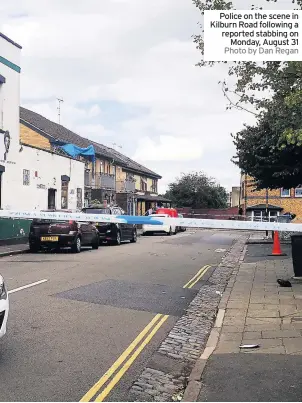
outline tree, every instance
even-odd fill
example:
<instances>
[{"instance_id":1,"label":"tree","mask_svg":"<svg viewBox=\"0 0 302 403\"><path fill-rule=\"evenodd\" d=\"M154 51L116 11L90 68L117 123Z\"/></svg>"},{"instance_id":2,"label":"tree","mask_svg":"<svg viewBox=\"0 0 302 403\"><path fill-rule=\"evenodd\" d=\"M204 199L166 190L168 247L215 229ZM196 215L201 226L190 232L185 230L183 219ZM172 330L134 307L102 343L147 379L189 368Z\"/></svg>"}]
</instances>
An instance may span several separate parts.
<instances>
[{"instance_id":1,"label":"tree","mask_svg":"<svg viewBox=\"0 0 302 403\"><path fill-rule=\"evenodd\" d=\"M237 149L237 153L233 160L243 171L254 177L258 190L265 187L269 188L299 186L302 182L301 156L302 134L302 120L300 116L302 105L302 62L238 62L229 64L228 75L235 78L235 87L230 87L225 77L219 82L223 93L227 100L227 109L235 108L245 110L257 116L259 122L254 127L248 126L234 136L234 143ZM233 9L233 4L224 0L192 0L202 13L206 10L228 10ZM203 39L202 34L194 35L194 41L203 55ZM302 0L293 0L299 9L302 9ZM201 61L198 66L213 66L213 62L208 63Z\"/></svg>"},{"instance_id":2,"label":"tree","mask_svg":"<svg viewBox=\"0 0 302 403\"><path fill-rule=\"evenodd\" d=\"M234 77L236 81L234 89L228 85L227 79L222 79L219 83L221 84L222 90L228 101L228 108L234 108L246 110L254 114L260 115L263 108L265 109L269 103L272 96L276 94L295 98L296 94L301 99L302 81L302 62L275 62L222 62L229 64L228 75ZM192 0L203 16L205 10L229 10L234 9L232 2L223 0ZM203 34L194 35L194 43L203 56L204 49ZM204 62L202 59L197 66L213 66L215 62ZM288 2L295 3L302 10L302 0L294 0ZM277 0L266 0L269 1L277 2ZM248 109L248 106L253 107L253 109ZM253 5L250 9L256 9Z\"/></svg>"},{"instance_id":3,"label":"tree","mask_svg":"<svg viewBox=\"0 0 302 403\"><path fill-rule=\"evenodd\" d=\"M287 144L284 148L284 140L279 134L287 125L288 120L286 116L276 116L276 113L271 112L264 115L255 126L245 126L244 129L233 136L235 145L237 150L236 156L233 158L233 162L245 173L254 178L255 182L254 184L257 189L261 189L265 188L274 189L283 187L288 188L296 187L302 184L302 147L299 147L295 144Z\"/></svg>"},{"instance_id":4,"label":"tree","mask_svg":"<svg viewBox=\"0 0 302 403\"><path fill-rule=\"evenodd\" d=\"M223 208L227 207L227 193L225 189L216 183L213 179L208 177L203 172L192 172L194 173L184 174L173 183L169 183L169 189L166 194L166 197L169 198L176 207L208 208Z\"/></svg>"}]
</instances>

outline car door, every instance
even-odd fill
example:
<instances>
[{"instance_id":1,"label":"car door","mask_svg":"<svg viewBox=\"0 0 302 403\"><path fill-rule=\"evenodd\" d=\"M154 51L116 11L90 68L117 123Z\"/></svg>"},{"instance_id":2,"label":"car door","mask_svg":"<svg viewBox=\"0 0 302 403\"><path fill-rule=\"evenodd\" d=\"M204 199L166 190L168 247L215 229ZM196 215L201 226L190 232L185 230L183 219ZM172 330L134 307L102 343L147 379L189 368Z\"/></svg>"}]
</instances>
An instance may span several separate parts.
<instances>
[{"instance_id":1,"label":"car door","mask_svg":"<svg viewBox=\"0 0 302 403\"><path fill-rule=\"evenodd\" d=\"M123 224L125 229L125 233L127 238L125 239L130 240L133 238L133 224ZM125 215L125 212L121 209L119 209L121 215Z\"/></svg>"},{"instance_id":2,"label":"car door","mask_svg":"<svg viewBox=\"0 0 302 403\"><path fill-rule=\"evenodd\" d=\"M80 222L78 223L81 231L81 238L82 245L87 245L91 243L91 237L89 233L89 224L86 222Z\"/></svg>"},{"instance_id":3,"label":"car door","mask_svg":"<svg viewBox=\"0 0 302 403\"><path fill-rule=\"evenodd\" d=\"M95 224L93 222L89 222L88 224L87 222L87 241L91 244L95 241L95 237L96 231Z\"/></svg>"},{"instance_id":4,"label":"car door","mask_svg":"<svg viewBox=\"0 0 302 403\"><path fill-rule=\"evenodd\" d=\"M130 239L129 238L127 231L127 224L122 223L118 225L121 231L121 239L122 241ZM119 208L116 207L112 209L112 214L115 215L122 215L122 210Z\"/></svg>"}]
</instances>

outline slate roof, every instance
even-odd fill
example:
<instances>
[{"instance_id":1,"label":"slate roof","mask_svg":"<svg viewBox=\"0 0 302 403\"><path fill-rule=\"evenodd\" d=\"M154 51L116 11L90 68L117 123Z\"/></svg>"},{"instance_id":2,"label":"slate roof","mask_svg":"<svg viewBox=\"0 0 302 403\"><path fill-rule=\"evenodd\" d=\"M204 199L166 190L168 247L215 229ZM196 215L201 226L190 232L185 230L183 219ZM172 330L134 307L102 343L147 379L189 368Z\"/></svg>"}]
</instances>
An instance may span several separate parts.
<instances>
[{"instance_id":1,"label":"slate roof","mask_svg":"<svg viewBox=\"0 0 302 403\"><path fill-rule=\"evenodd\" d=\"M161 179L161 176L119 152L111 148L83 137L75 133L61 125L51 121L50 120L35 112L29 110L23 107L20 107L20 121L27 126L30 127L51 140L51 139L65 141L63 142L74 144L80 147L85 148L93 144L97 155L113 160L124 168L124 169L132 171L156 178Z\"/></svg>"}]
</instances>

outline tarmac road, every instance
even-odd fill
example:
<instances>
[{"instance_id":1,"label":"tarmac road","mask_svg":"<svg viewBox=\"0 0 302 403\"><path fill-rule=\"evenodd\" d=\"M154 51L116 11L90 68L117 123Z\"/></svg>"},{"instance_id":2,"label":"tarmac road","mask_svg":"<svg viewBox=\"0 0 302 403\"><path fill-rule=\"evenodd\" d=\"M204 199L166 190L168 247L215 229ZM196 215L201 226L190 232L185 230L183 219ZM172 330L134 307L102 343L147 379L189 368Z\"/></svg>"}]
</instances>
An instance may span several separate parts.
<instances>
[{"instance_id":1,"label":"tarmac road","mask_svg":"<svg viewBox=\"0 0 302 403\"><path fill-rule=\"evenodd\" d=\"M24 254L0 259L0 272L5 278L10 293L10 312L7 335L0 341L0 362L1 376L0 391L1 401L80 401L86 394L86 400L94 400L114 380L102 400L109 401L123 401L127 397L127 392L159 345L194 297L200 286L199 276L193 277L206 265L216 266L238 235L232 232L206 230L188 231L171 237L161 236L140 237L136 244L124 244L120 246L102 246L96 252L88 249L79 254L73 254L68 251L57 253ZM165 317L159 329L151 328L138 341L145 345L126 369L124 365L136 349L132 350L126 358L106 380L102 377L122 354L131 350L131 343L159 313L157 324ZM105 383L91 391L92 386L101 378ZM120 380L115 374L122 369ZM26 285L32 286L17 290ZM194 277L197 281L188 281Z\"/></svg>"}]
</instances>

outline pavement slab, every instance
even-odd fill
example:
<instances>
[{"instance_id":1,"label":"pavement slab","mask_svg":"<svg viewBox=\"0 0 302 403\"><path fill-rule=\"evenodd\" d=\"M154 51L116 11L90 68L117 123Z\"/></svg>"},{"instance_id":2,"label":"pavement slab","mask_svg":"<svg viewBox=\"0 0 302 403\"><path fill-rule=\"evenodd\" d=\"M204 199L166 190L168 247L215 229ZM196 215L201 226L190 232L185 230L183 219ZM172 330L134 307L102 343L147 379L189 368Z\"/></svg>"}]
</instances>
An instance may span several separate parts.
<instances>
[{"instance_id":1,"label":"pavement slab","mask_svg":"<svg viewBox=\"0 0 302 403\"><path fill-rule=\"evenodd\" d=\"M225 307L226 313L222 326L217 346L209 357L199 378L201 384L200 391L197 401L300 401L302 390L300 379L299 368L302 364L302 303L300 307L302 292L302 282L293 282L293 286L289 288L282 288L276 282L277 278L289 279L293 275L290 245L281 246L287 253L286 257L279 258L268 256L270 248L266 245L254 245L248 245L246 255L238 270L234 270L237 274L231 292L232 300L228 299ZM259 348L244 349L239 347L241 343L248 345L257 345ZM247 309L246 317L240 313L240 304L245 300L244 313ZM249 284L249 292L242 285L246 279Z\"/></svg>"},{"instance_id":2,"label":"pavement slab","mask_svg":"<svg viewBox=\"0 0 302 403\"><path fill-rule=\"evenodd\" d=\"M202 385L198 400L204 402L250 402L261 401L278 402L282 401L286 402L301 401L302 389L301 376L302 356L297 356L275 353L277 354L214 354L209 360L202 377Z\"/></svg>"}]
</instances>

